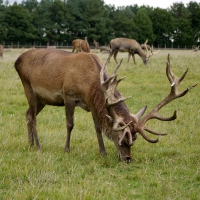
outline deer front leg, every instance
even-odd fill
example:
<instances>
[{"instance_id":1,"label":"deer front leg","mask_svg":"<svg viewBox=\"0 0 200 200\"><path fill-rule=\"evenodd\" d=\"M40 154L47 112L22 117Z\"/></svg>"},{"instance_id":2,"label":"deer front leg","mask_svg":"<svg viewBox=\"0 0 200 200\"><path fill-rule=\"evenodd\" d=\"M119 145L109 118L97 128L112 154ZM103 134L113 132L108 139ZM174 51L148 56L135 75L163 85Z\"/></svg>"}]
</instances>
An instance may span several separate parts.
<instances>
[{"instance_id":1,"label":"deer front leg","mask_svg":"<svg viewBox=\"0 0 200 200\"><path fill-rule=\"evenodd\" d=\"M70 144L71 132L74 126L74 116L75 102L66 102L65 104L66 120L67 136L65 147L64 151L66 152L70 152Z\"/></svg>"},{"instance_id":2,"label":"deer front leg","mask_svg":"<svg viewBox=\"0 0 200 200\"><path fill-rule=\"evenodd\" d=\"M99 145L99 149L101 154L104 155L106 155L107 154L105 148L104 142L102 136L102 131L99 125L98 120L96 120L96 119L93 115L93 119L96 132Z\"/></svg>"}]
</instances>

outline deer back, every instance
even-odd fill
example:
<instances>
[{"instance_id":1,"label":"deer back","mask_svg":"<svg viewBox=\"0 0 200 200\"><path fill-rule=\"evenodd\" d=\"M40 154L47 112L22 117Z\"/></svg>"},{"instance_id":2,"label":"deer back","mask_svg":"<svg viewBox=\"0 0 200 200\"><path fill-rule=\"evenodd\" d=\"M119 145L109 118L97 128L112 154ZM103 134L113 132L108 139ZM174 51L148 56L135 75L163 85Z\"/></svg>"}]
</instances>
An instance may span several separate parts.
<instances>
[{"instance_id":1,"label":"deer back","mask_svg":"<svg viewBox=\"0 0 200 200\"><path fill-rule=\"evenodd\" d=\"M88 42L84 40L80 39L76 39L72 41L72 43L73 49L77 49L81 51L89 53L90 52L90 48Z\"/></svg>"},{"instance_id":2,"label":"deer back","mask_svg":"<svg viewBox=\"0 0 200 200\"><path fill-rule=\"evenodd\" d=\"M25 89L30 85L37 96L42 100L44 104L53 105L63 105L66 98L73 99L80 103L80 106L86 110L90 110L93 109L92 102L94 98L101 99L100 97L95 97L90 95L100 96L101 92L97 93L96 91L100 91L99 75L100 71L101 61L96 55L82 52L77 54L72 53L60 50L46 49L34 49L28 51L24 53L17 59L15 63L15 67L21 79ZM26 90L25 93L29 93Z\"/></svg>"}]
</instances>

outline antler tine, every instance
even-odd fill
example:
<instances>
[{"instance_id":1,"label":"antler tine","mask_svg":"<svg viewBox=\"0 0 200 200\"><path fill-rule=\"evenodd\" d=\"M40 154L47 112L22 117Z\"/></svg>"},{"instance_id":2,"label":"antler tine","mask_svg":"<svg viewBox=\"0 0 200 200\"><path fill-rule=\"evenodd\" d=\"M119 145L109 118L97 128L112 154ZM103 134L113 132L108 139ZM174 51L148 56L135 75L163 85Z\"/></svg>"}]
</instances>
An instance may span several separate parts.
<instances>
[{"instance_id":1,"label":"antler tine","mask_svg":"<svg viewBox=\"0 0 200 200\"><path fill-rule=\"evenodd\" d=\"M158 138L157 140L152 140L145 134L144 130L152 134L162 136L167 134L159 133L158 133L147 128L145 125L146 122L151 119L157 119L163 121L168 121L175 120L177 117L177 111L175 110L173 115L170 117L163 117L158 114L158 111L163 107L169 103L177 98L184 96L188 91L195 87L198 83L197 83L183 91L184 92L179 92L178 89L178 87L180 83L184 78L186 75L188 71L188 69L184 72L182 76L179 78L173 73L170 67L170 56L168 53L168 56L166 68L166 74L171 84L171 90L167 96L166 98L165 98L159 103L146 115L138 122L136 123L135 127L135 131L140 133L143 137L143 138L149 142L153 143L158 142Z\"/></svg>"},{"instance_id":2,"label":"antler tine","mask_svg":"<svg viewBox=\"0 0 200 200\"><path fill-rule=\"evenodd\" d=\"M113 74L116 74L119 68L120 67L123 60L122 58L119 63L116 67Z\"/></svg>"},{"instance_id":3,"label":"antler tine","mask_svg":"<svg viewBox=\"0 0 200 200\"><path fill-rule=\"evenodd\" d=\"M111 122L113 122L113 130L116 131L122 131L122 135L120 137L119 143L120 145L122 141L126 134L127 132L129 140L129 145L132 145L133 142L132 137L130 130L131 129L127 126L131 123L130 121L127 125L123 120L123 119L118 116L115 112L114 110L114 106L119 103L126 100L127 99L131 97L125 98L120 95L115 93L117 85L126 77L122 77L121 79L117 80L117 71L119 68L122 62L122 59L119 63L115 69L113 75L104 80L104 73L105 67L108 61L108 58L107 60L103 66L100 73L100 78L101 88L103 92L105 100L105 105L109 114L110 115L106 115Z\"/></svg>"}]
</instances>

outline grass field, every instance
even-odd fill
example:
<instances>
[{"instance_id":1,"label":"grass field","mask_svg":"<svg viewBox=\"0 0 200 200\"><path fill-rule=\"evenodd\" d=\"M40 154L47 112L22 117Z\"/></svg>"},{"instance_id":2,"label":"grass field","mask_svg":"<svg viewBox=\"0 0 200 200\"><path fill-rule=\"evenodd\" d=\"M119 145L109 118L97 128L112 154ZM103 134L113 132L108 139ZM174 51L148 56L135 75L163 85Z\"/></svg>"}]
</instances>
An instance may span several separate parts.
<instances>
[{"instance_id":1,"label":"grass field","mask_svg":"<svg viewBox=\"0 0 200 200\"><path fill-rule=\"evenodd\" d=\"M10 52L4 52L4 60L0 60L0 200L26 200L30 199L45 200L108 200L125 200L129 199L140 200L200 200L200 90L198 85L185 96L174 101L166 106L160 111L161 115L168 116L172 115L175 109L178 111L178 118L171 122L163 122L154 120L148 121L148 127L159 132L168 132L167 136L162 137L158 144L151 144L147 142L139 135L135 144L132 148L133 161L129 164L119 161L115 147L113 142L104 137L105 144L108 155L103 158L99 153L97 140L91 115L80 108L76 108L75 115L75 126L72 133L71 146L71 151L68 155L63 153L66 137L65 115L63 107L56 107L46 106L37 119L39 138L42 149L39 153L35 148L29 149L25 116L24 114L28 107L21 82L13 66L16 59L20 54L20 50L14 49ZM126 103L132 113L136 113L143 105L148 105L148 111L152 108L167 95L170 89L170 84L165 74L167 56L170 52L172 71L180 77L185 70L189 68L188 73L181 85L180 91L200 81L200 52L163 50L157 55L150 58L148 66L144 66L140 57L136 55L136 66L131 59L127 65L127 53L118 54L118 59L125 57L119 72L119 77L126 76L118 88L124 97L133 96ZM113 58L108 66L110 74L115 66ZM98 53L104 62L108 55Z\"/></svg>"}]
</instances>

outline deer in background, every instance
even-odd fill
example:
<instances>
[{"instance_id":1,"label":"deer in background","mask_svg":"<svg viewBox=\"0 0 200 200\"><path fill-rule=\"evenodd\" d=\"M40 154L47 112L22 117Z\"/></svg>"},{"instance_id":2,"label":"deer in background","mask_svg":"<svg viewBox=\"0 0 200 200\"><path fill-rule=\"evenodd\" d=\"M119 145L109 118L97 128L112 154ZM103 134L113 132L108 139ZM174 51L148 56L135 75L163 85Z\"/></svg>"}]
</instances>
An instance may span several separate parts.
<instances>
[{"instance_id":1,"label":"deer in background","mask_svg":"<svg viewBox=\"0 0 200 200\"><path fill-rule=\"evenodd\" d=\"M200 46L193 46L193 51L196 52L198 51L199 47Z\"/></svg>"},{"instance_id":2,"label":"deer in background","mask_svg":"<svg viewBox=\"0 0 200 200\"><path fill-rule=\"evenodd\" d=\"M133 60L135 64L136 64L134 55L137 54L142 58L144 64L147 65L149 58L154 54L153 52L149 52L147 48L146 49L146 53L142 50L141 46L137 41L133 39L123 38L114 38L116 39L112 39L109 44L111 51L110 51L108 59L110 60L110 59L114 54L114 59L116 63L118 63L116 59L117 57L118 52L128 52L128 61L126 62L129 62L130 58L131 54L133 59ZM144 44L146 47L147 40Z\"/></svg>"},{"instance_id":3,"label":"deer in background","mask_svg":"<svg viewBox=\"0 0 200 200\"><path fill-rule=\"evenodd\" d=\"M99 46L99 42L97 42L97 41L93 39L93 44L95 45L95 49L99 49L101 53L102 52L107 52L108 54L110 49L109 46Z\"/></svg>"},{"instance_id":4,"label":"deer in background","mask_svg":"<svg viewBox=\"0 0 200 200\"><path fill-rule=\"evenodd\" d=\"M98 42L94 39L93 38L93 43L95 47L95 49L99 49L99 42Z\"/></svg>"},{"instance_id":5,"label":"deer in background","mask_svg":"<svg viewBox=\"0 0 200 200\"><path fill-rule=\"evenodd\" d=\"M74 126L74 112L76 105L87 111L91 112L93 119L101 154L105 155L106 152L102 136L103 131L107 137L114 142L120 159L127 162L131 162L131 147L137 138L137 133L140 133L145 140L151 143L156 143L159 139L152 139L147 136L146 131L155 135L167 135L151 130L144 125L148 120L155 119L166 121L175 120L177 116L176 112L170 117L163 117L158 114L160 109L175 99L183 96L197 84L193 85L182 92L178 92L179 85L186 75L187 71L180 78L176 77L171 70L170 65L170 59L168 55L166 73L171 86L171 90L165 99L156 105L149 113L142 117L145 112L147 107L145 106L138 111L137 114L131 114L124 101L128 98L124 98L116 88L122 79L117 79L117 73L122 61L119 63L114 71L113 75L109 75L106 69L106 63L104 64L97 55L83 52L76 54L60 50L46 49L33 49L21 54L15 62L15 68L22 82L29 107L26 113L26 118L30 147L36 143L37 149L41 149L36 126L36 117L46 105L59 106L65 106L67 134L65 148L65 152L70 152L70 143L71 133Z\"/></svg>"},{"instance_id":6,"label":"deer in background","mask_svg":"<svg viewBox=\"0 0 200 200\"><path fill-rule=\"evenodd\" d=\"M72 41L72 52L76 51L77 52L85 52L89 53L90 52L90 48L88 42L85 40L80 39L76 39Z\"/></svg>"},{"instance_id":7,"label":"deer in background","mask_svg":"<svg viewBox=\"0 0 200 200\"><path fill-rule=\"evenodd\" d=\"M0 45L0 56L3 60L4 47L3 45Z\"/></svg>"}]
</instances>

